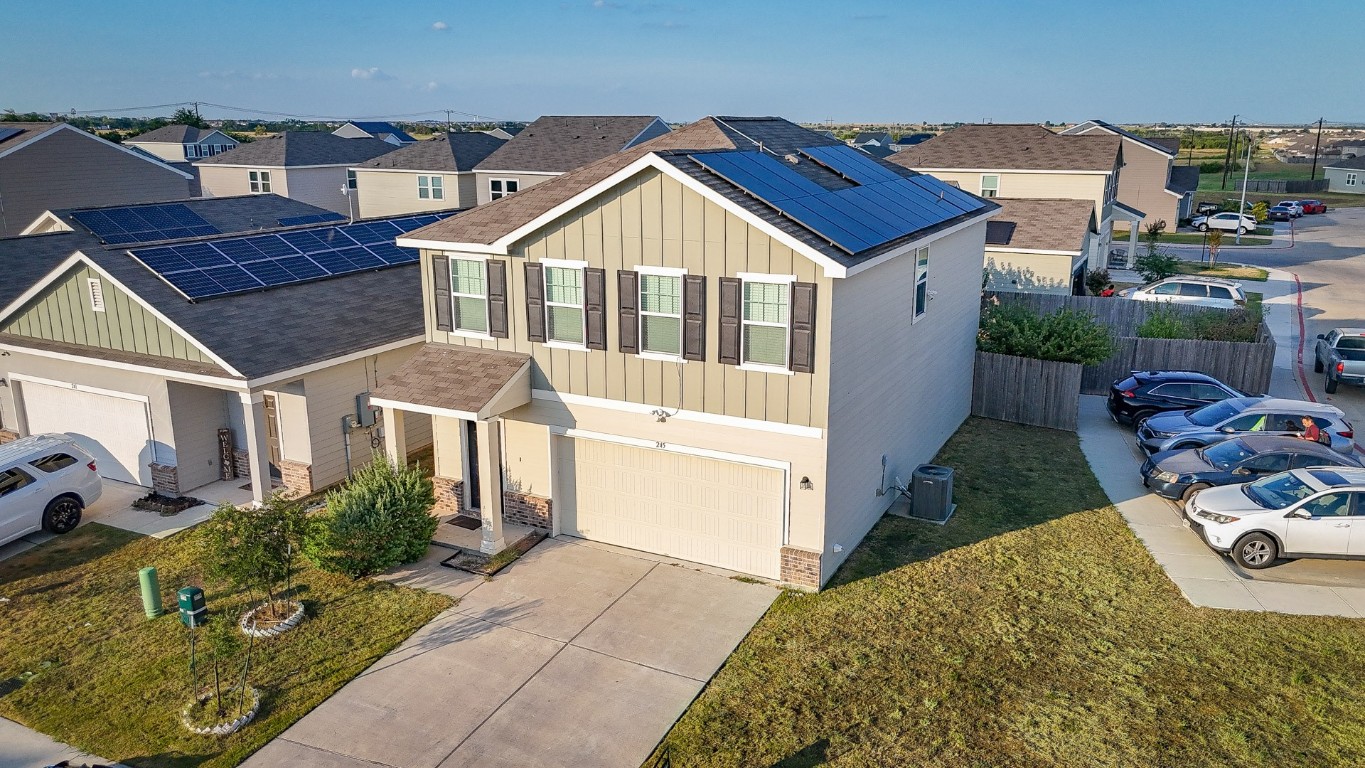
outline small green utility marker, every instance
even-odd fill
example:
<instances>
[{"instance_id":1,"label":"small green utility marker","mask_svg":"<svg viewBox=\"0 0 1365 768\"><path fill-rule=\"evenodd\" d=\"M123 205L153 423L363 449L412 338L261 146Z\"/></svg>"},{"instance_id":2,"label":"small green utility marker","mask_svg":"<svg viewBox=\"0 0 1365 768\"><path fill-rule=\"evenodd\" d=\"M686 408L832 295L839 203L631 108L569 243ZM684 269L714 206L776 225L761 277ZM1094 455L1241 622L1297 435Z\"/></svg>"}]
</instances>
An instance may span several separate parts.
<instances>
[{"instance_id":1,"label":"small green utility marker","mask_svg":"<svg viewBox=\"0 0 1365 768\"><path fill-rule=\"evenodd\" d=\"M152 567L145 567L139 570L139 577L145 616L150 619L161 616L164 612L156 569Z\"/></svg>"},{"instance_id":2,"label":"small green utility marker","mask_svg":"<svg viewBox=\"0 0 1365 768\"><path fill-rule=\"evenodd\" d=\"M180 620L186 627L193 628L204 625L206 617L206 610L203 590L197 587L185 587L177 591Z\"/></svg>"}]
</instances>

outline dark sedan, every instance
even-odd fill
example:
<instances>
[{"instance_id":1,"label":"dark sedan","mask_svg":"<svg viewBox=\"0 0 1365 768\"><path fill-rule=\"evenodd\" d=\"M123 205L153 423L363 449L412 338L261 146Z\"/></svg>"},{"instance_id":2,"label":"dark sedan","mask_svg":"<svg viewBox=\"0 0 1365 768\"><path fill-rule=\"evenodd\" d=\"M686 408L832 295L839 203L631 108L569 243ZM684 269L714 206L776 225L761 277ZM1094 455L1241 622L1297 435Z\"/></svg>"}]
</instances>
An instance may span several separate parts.
<instances>
[{"instance_id":1,"label":"dark sedan","mask_svg":"<svg viewBox=\"0 0 1365 768\"><path fill-rule=\"evenodd\" d=\"M1299 438L1271 435L1249 435L1223 441L1203 448L1175 450L1154 454L1143 463L1141 470L1144 485L1159 495L1172 500L1185 500L1198 491L1209 487L1249 482L1263 476L1298 468L1322 466L1362 466L1357 459L1343 455L1324 445Z\"/></svg>"},{"instance_id":2,"label":"dark sedan","mask_svg":"<svg viewBox=\"0 0 1365 768\"><path fill-rule=\"evenodd\" d=\"M1267 218L1272 221L1291 221L1294 217L1293 210L1286 206L1277 205L1268 209L1267 214Z\"/></svg>"},{"instance_id":3,"label":"dark sedan","mask_svg":"<svg viewBox=\"0 0 1365 768\"><path fill-rule=\"evenodd\" d=\"M1205 374L1191 371L1153 371L1134 371L1126 378L1113 383L1107 404L1111 416L1117 422L1137 425L1145 418L1161 412L1188 410L1233 397L1246 397L1245 393Z\"/></svg>"}]
</instances>

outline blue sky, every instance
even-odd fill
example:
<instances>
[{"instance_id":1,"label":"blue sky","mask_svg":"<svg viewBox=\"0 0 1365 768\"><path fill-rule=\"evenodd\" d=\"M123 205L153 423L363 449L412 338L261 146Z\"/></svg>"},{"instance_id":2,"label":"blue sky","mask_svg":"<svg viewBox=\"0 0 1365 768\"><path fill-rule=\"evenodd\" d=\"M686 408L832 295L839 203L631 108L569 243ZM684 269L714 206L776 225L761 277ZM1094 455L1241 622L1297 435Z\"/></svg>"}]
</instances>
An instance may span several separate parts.
<instances>
[{"instance_id":1,"label":"blue sky","mask_svg":"<svg viewBox=\"0 0 1365 768\"><path fill-rule=\"evenodd\" d=\"M499 119L527 120L542 114L656 114L677 122L712 114L774 114L800 121L874 122L1079 120L1094 117L1115 121L1225 121L1235 113L1257 122L1365 121L1365 77L1361 77L1358 25L1329 21L1358 17L1358 0L1320 0L1311 4L1075 1L1029 2L947 0L733 2L590 0L484 2L253 0L213 3L54 0L11 4L0 27L0 107L24 111L109 110L196 100L257 110L321 116L402 116L447 109ZM208 117L244 116L216 107L202 108Z\"/></svg>"}]
</instances>

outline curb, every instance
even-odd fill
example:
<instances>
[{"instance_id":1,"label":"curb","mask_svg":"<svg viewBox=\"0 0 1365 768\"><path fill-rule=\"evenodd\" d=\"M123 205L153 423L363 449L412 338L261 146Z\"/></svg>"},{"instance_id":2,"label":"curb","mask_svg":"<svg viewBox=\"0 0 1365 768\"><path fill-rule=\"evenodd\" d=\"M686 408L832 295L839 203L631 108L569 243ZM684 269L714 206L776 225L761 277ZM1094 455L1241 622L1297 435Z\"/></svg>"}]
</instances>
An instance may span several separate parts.
<instances>
[{"instance_id":1,"label":"curb","mask_svg":"<svg viewBox=\"0 0 1365 768\"><path fill-rule=\"evenodd\" d=\"M1295 373L1305 396L1310 402L1316 403L1320 402L1309 384L1304 363L1304 351L1306 336L1306 326L1303 309L1303 292L1300 276L1295 272L1288 272L1293 278L1295 289L1295 307L1298 329L1298 339L1295 364ZM1356 451L1365 453L1365 447L1358 442L1353 441L1353 445Z\"/></svg>"}]
</instances>

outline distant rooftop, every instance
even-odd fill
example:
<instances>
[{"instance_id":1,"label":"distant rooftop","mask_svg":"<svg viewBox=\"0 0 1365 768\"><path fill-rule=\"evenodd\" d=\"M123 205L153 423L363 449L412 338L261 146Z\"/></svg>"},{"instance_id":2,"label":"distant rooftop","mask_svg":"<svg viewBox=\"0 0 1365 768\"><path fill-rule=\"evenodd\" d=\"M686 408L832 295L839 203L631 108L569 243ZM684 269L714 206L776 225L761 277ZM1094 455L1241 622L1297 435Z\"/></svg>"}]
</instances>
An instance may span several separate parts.
<instances>
[{"instance_id":1,"label":"distant rooftop","mask_svg":"<svg viewBox=\"0 0 1365 768\"><path fill-rule=\"evenodd\" d=\"M668 126L657 116L545 116L535 120L476 166L476 170L563 173L621 151L668 132Z\"/></svg>"},{"instance_id":2,"label":"distant rooftop","mask_svg":"<svg viewBox=\"0 0 1365 768\"><path fill-rule=\"evenodd\" d=\"M376 138L346 138L320 131L287 131L280 134L259 139L215 156L197 161L199 166L224 165L248 165L266 167L285 167L339 165L356 165L397 149L395 145Z\"/></svg>"},{"instance_id":3,"label":"distant rooftop","mask_svg":"<svg viewBox=\"0 0 1365 768\"><path fill-rule=\"evenodd\" d=\"M1074 135L1059 135L1038 124L969 124L955 128L927 141L903 149L890 158L890 162L914 169L1064 170L1111 172L1120 156L1122 137L1109 133Z\"/></svg>"},{"instance_id":4,"label":"distant rooftop","mask_svg":"<svg viewBox=\"0 0 1365 768\"><path fill-rule=\"evenodd\" d=\"M398 169L420 171L468 172L499 148L506 144L506 140L481 132L450 132L439 135L435 138L410 144L356 166L362 169Z\"/></svg>"}]
</instances>

